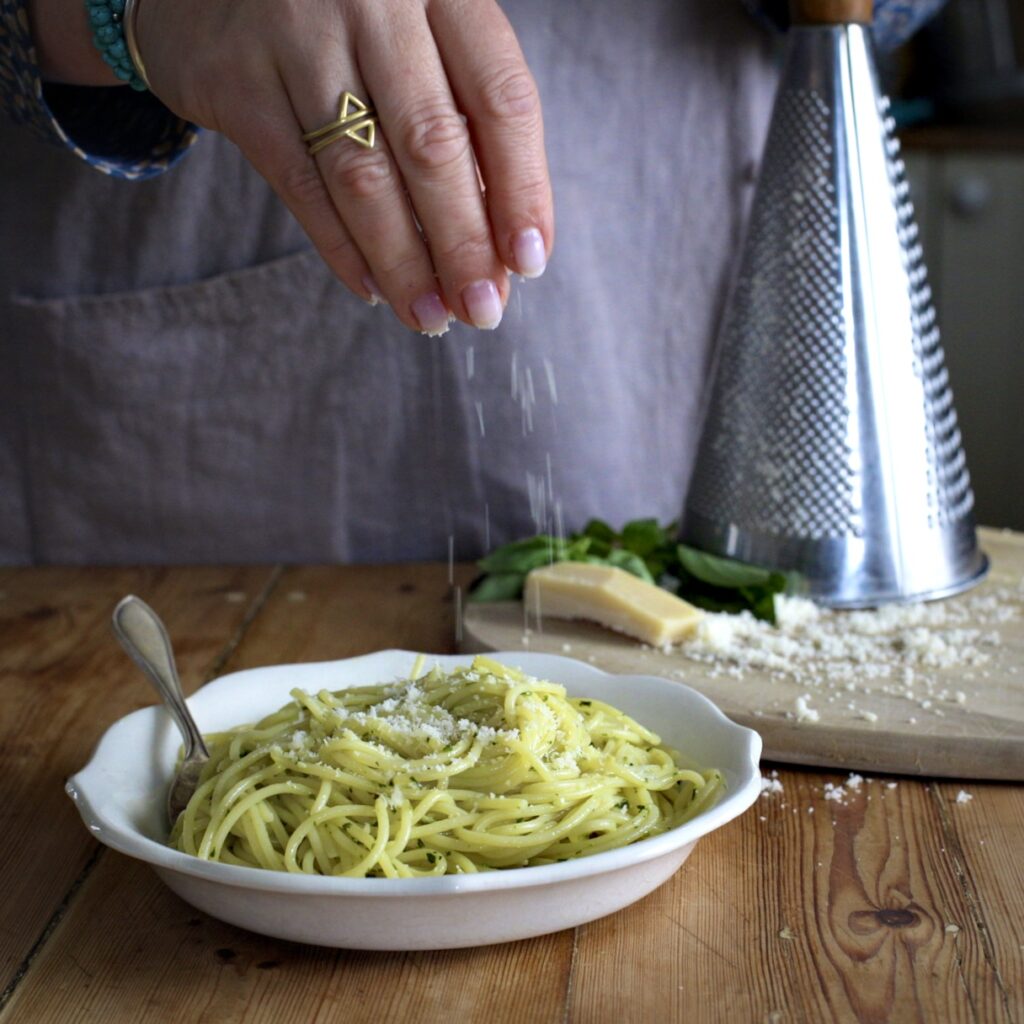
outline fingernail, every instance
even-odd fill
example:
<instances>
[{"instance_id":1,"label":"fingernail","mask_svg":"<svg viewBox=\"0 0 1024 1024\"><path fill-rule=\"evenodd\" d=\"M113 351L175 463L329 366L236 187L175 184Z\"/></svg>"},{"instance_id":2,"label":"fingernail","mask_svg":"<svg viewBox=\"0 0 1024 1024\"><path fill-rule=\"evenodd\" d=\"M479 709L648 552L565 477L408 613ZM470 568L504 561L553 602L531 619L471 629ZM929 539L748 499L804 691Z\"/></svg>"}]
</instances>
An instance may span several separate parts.
<instances>
[{"instance_id":1,"label":"fingernail","mask_svg":"<svg viewBox=\"0 0 1024 1024\"><path fill-rule=\"evenodd\" d=\"M539 230L535 228L529 228L519 232L513 237L512 246L516 264L516 271L521 275L528 278L535 278L541 276L546 268L546 254L544 240Z\"/></svg>"},{"instance_id":2,"label":"fingernail","mask_svg":"<svg viewBox=\"0 0 1024 1024\"><path fill-rule=\"evenodd\" d=\"M495 329L501 321L503 312L500 297L496 286L492 280L484 279L472 283L463 290L462 297L471 321L478 329Z\"/></svg>"},{"instance_id":3,"label":"fingernail","mask_svg":"<svg viewBox=\"0 0 1024 1024\"><path fill-rule=\"evenodd\" d=\"M369 303L374 306L385 301L382 291L374 278L370 275L365 275L362 280L364 287L369 294Z\"/></svg>"},{"instance_id":4,"label":"fingernail","mask_svg":"<svg viewBox=\"0 0 1024 1024\"><path fill-rule=\"evenodd\" d=\"M429 293L419 297L411 303L411 309L420 326L421 331L429 336L435 336L443 334L448 330L450 323L449 312L440 297L437 293Z\"/></svg>"}]
</instances>

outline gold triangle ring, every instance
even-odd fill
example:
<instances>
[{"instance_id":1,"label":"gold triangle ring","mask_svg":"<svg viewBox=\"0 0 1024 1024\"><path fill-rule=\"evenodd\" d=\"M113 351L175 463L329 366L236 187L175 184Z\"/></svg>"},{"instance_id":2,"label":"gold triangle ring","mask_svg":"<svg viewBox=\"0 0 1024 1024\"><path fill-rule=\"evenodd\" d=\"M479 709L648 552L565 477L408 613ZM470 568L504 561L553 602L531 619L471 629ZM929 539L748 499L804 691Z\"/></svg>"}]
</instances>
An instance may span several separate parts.
<instances>
[{"instance_id":1,"label":"gold triangle ring","mask_svg":"<svg viewBox=\"0 0 1024 1024\"><path fill-rule=\"evenodd\" d=\"M338 117L329 123L302 136L303 141L307 143L310 155L315 154L338 139L346 137L366 148L374 148L377 120L373 109L346 90L341 99Z\"/></svg>"}]
</instances>

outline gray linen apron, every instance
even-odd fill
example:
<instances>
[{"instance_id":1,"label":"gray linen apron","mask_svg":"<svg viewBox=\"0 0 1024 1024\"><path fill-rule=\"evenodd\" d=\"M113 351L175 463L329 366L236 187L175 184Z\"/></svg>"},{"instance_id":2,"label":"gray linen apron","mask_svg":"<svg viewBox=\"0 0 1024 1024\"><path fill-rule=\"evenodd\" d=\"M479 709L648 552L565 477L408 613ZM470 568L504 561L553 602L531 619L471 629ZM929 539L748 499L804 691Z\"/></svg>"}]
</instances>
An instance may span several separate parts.
<instances>
[{"instance_id":1,"label":"gray linen apron","mask_svg":"<svg viewBox=\"0 0 1024 1024\"><path fill-rule=\"evenodd\" d=\"M727 0L646 0L636 3L518 0L505 4L542 91L559 233L553 262L539 282L517 282L505 321L493 334L458 326L440 340L411 335L384 309L369 308L335 282L269 189L225 139L206 134L173 171L140 184L112 180L4 122L0 132L0 564L57 563L380 561L429 558L472 558L486 547L541 528L576 528L594 514L615 523L640 515L678 516L691 466L710 351L756 170L772 96L771 39Z\"/></svg>"}]
</instances>

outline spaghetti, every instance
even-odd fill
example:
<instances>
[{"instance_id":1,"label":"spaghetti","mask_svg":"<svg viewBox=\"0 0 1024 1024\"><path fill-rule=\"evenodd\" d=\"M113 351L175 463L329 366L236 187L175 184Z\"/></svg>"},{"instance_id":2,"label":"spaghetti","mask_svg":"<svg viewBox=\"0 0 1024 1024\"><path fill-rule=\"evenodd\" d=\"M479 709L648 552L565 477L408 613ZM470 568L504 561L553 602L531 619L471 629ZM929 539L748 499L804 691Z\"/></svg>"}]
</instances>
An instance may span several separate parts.
<instances>
[{"instance_id":1,"label":"spaghetti","mask_svg":"<svg viewBox=\"0 0 1024 1024\"><path fill-rule=\"evenodd\" d=\"M480 656L468 667L445 673L436 667L421 676L422 657L407 681L312 694L294 689L293 702L257 723L206 737L211 754L197 789L172 830L170 845L190 855L236 865L345 877L415 877L544 864L618 848L672 828L710 806L723 788L720 773L682 767L654 733L602 701L566 697L564 687L534 678Z\"/></svg>"}]
</instances>

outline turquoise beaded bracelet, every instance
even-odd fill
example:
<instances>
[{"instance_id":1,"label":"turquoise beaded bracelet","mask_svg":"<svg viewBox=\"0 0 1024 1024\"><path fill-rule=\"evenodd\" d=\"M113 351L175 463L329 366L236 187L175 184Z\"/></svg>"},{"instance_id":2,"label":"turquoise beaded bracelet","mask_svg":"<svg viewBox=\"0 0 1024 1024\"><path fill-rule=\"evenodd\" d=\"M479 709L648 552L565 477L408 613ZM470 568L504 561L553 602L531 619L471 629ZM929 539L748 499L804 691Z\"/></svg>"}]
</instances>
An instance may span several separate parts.
<instances>
[{"instance_id":1,"label":"turquoise beaded bracelet","mask_svg":"<svg viewBox=\"0 0 1024 1024\"><path fill-rule=\"evenodd\" d=\"M147 84L139 74L130 54L126 42L124 28L125 0L86 0L86 9L93 32L93 42L100 52L102 58L111 68L116 76L136 90L143 91L147 90Z\"/></svg>"}]
</instances>

